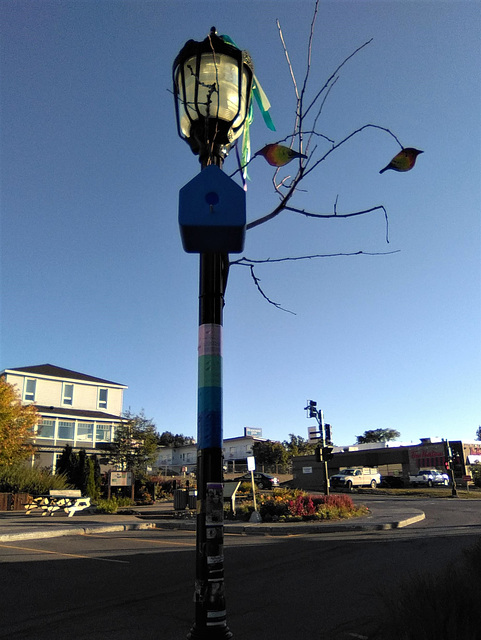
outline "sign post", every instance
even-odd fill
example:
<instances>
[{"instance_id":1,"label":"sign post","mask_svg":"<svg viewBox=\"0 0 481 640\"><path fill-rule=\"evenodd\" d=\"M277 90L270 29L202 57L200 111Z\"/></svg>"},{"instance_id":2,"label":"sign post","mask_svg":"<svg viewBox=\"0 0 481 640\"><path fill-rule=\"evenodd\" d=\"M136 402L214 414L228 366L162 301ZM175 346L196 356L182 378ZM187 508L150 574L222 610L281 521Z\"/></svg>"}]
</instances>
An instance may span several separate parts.
<instances>
[{"instance_id":1,"label":"sign post","mask_svg":"<svg viewBox=\"0 0 481 640\"><path fill-rule=\"evenodd\" d=\"M261 522L261 518L259 512L257 511L256 498L256 491L254 479L254 472L256 468L255 456L248 456L247 459L248 471L252 472L251 473L251 478L253 495L254 509L253 513L252 513L249 521L255 523Z\"/></svg>"},{"instance_id":2,"label":"sign post","mask_svg":"<svg viewBox=\"0 0 481 640\"><path fill-rule=\"evenodd\" d=\"M109 471L108 488L108 498L110 501L111 495L111 487L122 487L131 486L131 494L132 502L134 499L134 488L133 473L126 471Z\"/></svg>"}]
</instances>

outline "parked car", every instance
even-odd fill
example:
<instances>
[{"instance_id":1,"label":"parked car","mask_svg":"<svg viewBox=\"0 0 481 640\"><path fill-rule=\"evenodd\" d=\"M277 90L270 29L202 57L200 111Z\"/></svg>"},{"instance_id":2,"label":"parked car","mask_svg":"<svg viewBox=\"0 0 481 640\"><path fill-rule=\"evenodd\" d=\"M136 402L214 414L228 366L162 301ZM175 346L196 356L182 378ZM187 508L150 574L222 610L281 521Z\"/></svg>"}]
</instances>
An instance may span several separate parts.
<instances>
[{"instance_id":1,"label":"parked car","mask_svg":"<svg viewBox=\"0 0 481 640\"><path fill-rule=\"evenodd\" d=\"M261 489L271 489L279 484L278 478L268 474L260 472L254 471L253 473L254 477L254 481L257 486ZM251 472L244 473L245 474L234 479L234 481L247 482L251 482Z\"/></svg>"},{"instance_id":2,"label":"parked car","mask_svg":"<svg viewBox=\"0 0 481 640\"><path fill-rule=\"evenodd\" d=\"M412 485L416 485L423 484L431 487L435 485L441 485L448 486L450 482L448 474L442 472L435 469L425 469L420 471L415 475L410 475L409 479Z\"/></svg>"},{"instance_id":3,"label":"parked car","mask_svg":"<svg viewBox=\"0 0 481 640\"><path fill-rule=\"evenodd\" d=\"M350 468L344 469L330 478L331 488L344 488L351 492L354 487L370 486L372 488L376 488L381 481L381 476L377 468L359 467L361 468Z\"/></svg>"}]
</instances>

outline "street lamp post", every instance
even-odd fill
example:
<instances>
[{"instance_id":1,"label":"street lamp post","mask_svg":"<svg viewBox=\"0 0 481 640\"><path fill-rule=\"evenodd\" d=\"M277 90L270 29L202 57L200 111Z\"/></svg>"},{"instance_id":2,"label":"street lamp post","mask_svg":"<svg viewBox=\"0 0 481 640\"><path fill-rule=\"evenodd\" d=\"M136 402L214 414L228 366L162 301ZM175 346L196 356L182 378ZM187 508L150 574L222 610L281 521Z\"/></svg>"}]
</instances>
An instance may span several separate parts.
<instances>
[{"instance_id":1,"label":"street lamp post","mask_svg":"<svg viewBox=\"0 0 481 640\"><path fill-rule=\"evenodd\" d=\"M222 335L224 296L229 262L228 253L242 251L245 233L245 192L220 170L232 144L242 133L250 102L253 77L252 63L248 54L218 37L214 27L203 42L188 41L175 59L173 67L173 82L178 133L189 145L193 153L199 156L202 172L182 189L179 198L179 219L184 250L200 254L198 372L197 478L198 482L196 538L195 621L188 635L191 640L225 640L233 636L227 625L224 587L223 526L223 461L222 386Z\"/></svg>"}]
</instances>

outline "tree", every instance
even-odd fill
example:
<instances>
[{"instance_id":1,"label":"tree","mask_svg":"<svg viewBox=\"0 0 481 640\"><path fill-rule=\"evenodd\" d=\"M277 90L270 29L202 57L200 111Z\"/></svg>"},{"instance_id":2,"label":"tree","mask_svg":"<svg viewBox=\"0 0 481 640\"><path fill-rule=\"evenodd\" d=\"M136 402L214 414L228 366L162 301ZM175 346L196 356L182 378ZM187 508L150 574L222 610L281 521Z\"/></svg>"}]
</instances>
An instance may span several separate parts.
<instances>
[{"instance_id":1,"label":"tree","mask_svg":"<svg viewBox=\"0 0 481 640\"><path fill-rule=\"evenodd\" d=\"M100 464L96 455L89 457L87 461L88 465L85 486L85 493L94 500L98 500L100 498L101 490L101 471Z\"/></svg>"},{"instance_id":2,"label":"tree","mask_svg":"<svg viewBox=\"0 0 481 640\"><path fill-rule=\"evenodd\" d=\"M190 436L185 436L181 434L173 434L169 431L164 431L158 438L158 442L159 446L174 447L174 448L187 445L194 443L194 438Z\"/></svg>"},{"instance_id":3,"label":"tree","mask_svg":"<svg viewBox=\"0 0 481 640\"><path fill-rule=\"evenodd\" d=\"M124 415L126 421L117 426L111 453L111 463L118 465L123 470L132 471L135 476L140 475L146 472L148 466L152 465L156 458L158 443L158 434L152 420L147 418L143 411L136 415L127 410Z\"/></svg>"},{"instance_id":4,"label":"tree","mask_svg":"<svg viewBox=\"0 0 481 640\"><path fill-rule=\"evenodd\" d=\"M297 436L293 434L289 434L289 441L284 441L283 444L287 452L289 458L296 457L294 456L312 455L315 453L316 444L308 441L300 436Z\"/></svg>"},{"instance_id":5,"label":"tree","mask_svg":"<svg viewBox=\"0 0 481 640\"><path fill-rule=\"evenodd\" d=\"M68 483L76 486L78 478L78 455L74 452L72 447L67 444L65 446L57 460L55 474L64 475Z\"/></svg>"},{"instance_id":6,"label":"tree","mask_svg":"<svg viewBox=\"0 0 481 640\"><path fill-rule=\"evenodd\" d=\"M287 463L287 451L281 442L268 440L266 441L256 441L252 447L252 451L257 463L271 467L279 464L282 465Z\"/></svg>"},{"instance_id":7,"label":"tree","mask_svg":"<svg viewBox=\"0 0 481 640\"><path fill-rule=\"evenodd\" d=\"M0 378L0 465L12 465L29 457L34 449L29 443L29 439L33 436L33 428L38 424L40 418L34 405L22 405L21 398L16 389L3 378Z\"/></svg>"},{"instance_id":8,"label":"tree","mask_svg":"<svg viewBox=\"0 0 481 640\"><path fill-rule=\"evenodd\" d=\"M101 470L96 454L89 457L83 448L77 453L67 443L57 461L56 469L57 475L63 475L68 483L81 491L83 495L87 495L95 500L100 497L101 477Z\"/></svg>"},{"instance_id":9,"label":"tree","mask_svg":"<svg viewBox=\"0 0 481 640\"><path fill-rule=\"evenodd\" d=\"M294 96L293 114L295 114L292 132L274 143L287 145L303 156L289 163L288 168L275 166L272 181L277 202L271 211L248 223L246 229L249 230L272 220L284 212L320 220L328 218L343 219L382 211L385 221L385 239L389 244L388 212L383 204L356 211L344 212L338 211L338 195L330 212L313 212L293 203L295 197L302 191L306 191L305 181L327 161L331 155L345 145L355 136L367 131L381 131L391 136L403 150L402 142L388 128L376 124L366 123L339 140L334 139L320 130L319 126L324 106L334 86L339 81L341 69L365 48L371 44L371 39L358 46L351 54L344 58L322 86L311 88L311 72L312 50L316 20L319 8L319 0L316 0L307 43L307 63L304 75L298 83L289 55L280 23L276 22L284 54L292 81ZM287 261L323 258L337 256L387 255L398 251L387 251L367 252L360 250L346 253L320 253L312 255L254 259L243 256L230 262L230 265L244 266L250 269L250 274L256 287L265 300L281 310L292 312L270 299L261 286L255 270L260 264L271 264ZM243 171L247 165L262 154L257 152L249 161L237 169L231 176Z\"/></svg>"},{"instance_id":10,"label":"tree","mask_svg":"<svg viewBox=\"0 0 481 640\"><path fill-rule=\"evenodd\" d=\"M479 425L477 430L476 433L476 439L479 441L481 441L481 425Z\"/></svg>"},{"instance_id":11,"label":"tree","mask_svg":"<svg viewBox=\"0 0 481 640\"><path fill-rule=\"evenodd\" d=\"M376 429L364 431L364 435L356 436L357 440L356 441L357 444L365 444L370 443L385 442L394 440L400 437L400 433L396 430L392 429Z\"/></svg>"}]
</instances>

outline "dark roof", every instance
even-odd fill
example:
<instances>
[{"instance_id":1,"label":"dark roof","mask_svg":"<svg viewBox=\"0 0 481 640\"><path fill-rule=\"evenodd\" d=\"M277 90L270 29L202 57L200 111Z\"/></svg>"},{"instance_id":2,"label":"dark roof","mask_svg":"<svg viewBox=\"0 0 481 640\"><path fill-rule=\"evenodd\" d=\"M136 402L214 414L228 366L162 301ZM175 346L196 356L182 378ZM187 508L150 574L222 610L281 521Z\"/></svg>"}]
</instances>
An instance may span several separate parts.
<instances>
[{"instance_id":1,"label":"dark roof","mask_svg":"<svg viewBox=\"0 0 481 640\"><path fill-rule=\"evenodd\" d=\"M55 377L65 379L65 378L85 381L101 383L126 387L126 385L99 378L67 369L50 364L41 364L43 365L38 365L8 369L7 371L13 371Z\"/></svg>"},{"instance_id":2,"label":"dark roof","mask_svg":"<svg viewBox=\"0 0 481 640\"><path fill-rule=\"evenodd\" d=\"M95 420L103 419L121 421L122 417L120 416L99 411L94 411L74 409L49 406L45 406L35 405L35 406L39 414L60 415L67 418L87 418Z\"/></svg>"}]
</instances>

